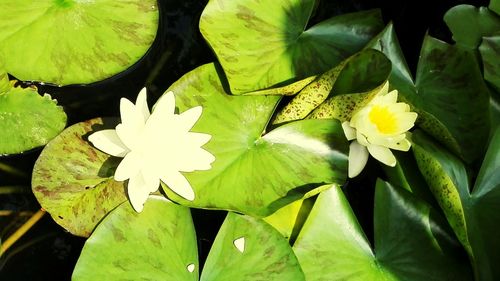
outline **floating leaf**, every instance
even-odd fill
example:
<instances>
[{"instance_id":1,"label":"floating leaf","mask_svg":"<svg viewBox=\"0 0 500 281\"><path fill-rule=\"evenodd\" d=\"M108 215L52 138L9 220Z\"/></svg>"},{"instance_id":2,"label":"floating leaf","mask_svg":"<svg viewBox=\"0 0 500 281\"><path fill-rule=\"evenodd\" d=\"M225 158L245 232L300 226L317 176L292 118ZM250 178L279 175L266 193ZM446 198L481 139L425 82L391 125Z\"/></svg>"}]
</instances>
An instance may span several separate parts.
<instances>
[{"instance_id":1,"label":"floating leaf","mask_svg":"<svg viewBox=\"0 0 500 281\"><path fill-rule=\"evenodd\" d=\"M4 61L7 71L21 80L34 80L64 85L96 82L105 79L125 70L139 60L147 51L153 43L157 29L159 15L156 0L85 1L65 0L20 1L14 0L5 0L0 3L0 58Z\"/></svg>"},{"instance_id":2,"label":"floating leaf","mask_svg":"<svg viewBox=\"0 0 500 281\"><path fill-rule=\"evenodd\" d=\"M485 7L477 7L470 5L458 5L448 10L444 16L444 20L453 34L454 41L463 46L473 49L477 48L481 43L482 37L500 33L500 17Z\"/></svg>"},{"instance_id":3,"label":"floating leaf","mask_svg":"<svg viewBox=\"0 0 500 281\"><path fill-rule=\"evenodd\" d=\"M180 112L198 105L203 106L203 114L192 130L198 132L211 134L213 138L203 147L217 157L210 170L185 173L195 192L195 201L187 201L173 193L168 188L164 189L170 198L184 205L201 208L227 209L260 216L269 215L281 207L304 196L311 189L329 183L343 184L346 178L348 142L345 138L340 124L333 120L305 120L284 125L262 136L276 105L280 98L275 96L231 96L224 92L219 77L213 64L209 64L200 67L186 75L171 86L167 91L174 91Z\"/></svg>"},{"instance_id":4,"label":"floating leaf","mask_svg":"<svg viewBox=\"0 0 500 281\"><path fill-rule=\"evenodd\" d=\"M87 280L91 281L100 280L138 280L193 281L197 280L199 271L195 231L190 212L188 208L174 204L162 197L156 196L150 196L141 213L136 213L126 201L110 213L98 226L86 243L73 273L72 280Z\"/></svg>"},{"instance_id":5,"label":"floating leaf","mask_svg":"<svg viewBox=\"0 0 500 281\"><path fill-rule=\"evenodd\" d=\"M332 188L320 194L302 230L293 247L305 274L307 280L463 280L471 280L469 269L455 257L457 248L452 238L441 225L447 225L433 209L404 190L395 188L379 179L376 186L374 224L375 250L372 249L340 188Z\"/></svg>"},{"instance_id":6,"label":"floating leaf","mask_svg":"<svg viewBox=\"0 0 500 281\"><path fill-rule=\"evenodd\" d=\"M197 245L195 231L189 209L175 204L159 196L150 196L141 213L136 213L128 203L123 203L104 218L87 241L73 273L73 280L155 280L178 281L199 280L199 265L197 255ZM238 280L256 281L263 280L304 280L304 276L292 249L286 239L264 222L255 218L229 213L215 240L204 267L201 281Z\"/></svg>"},{"instance_id":7,"label":"floating leaf","mask_svg":"<svg viewBox=\"0 0 500 281\"><path fill-rule=\"evenodd\" d=\"M62 108L48 95L40 96L36 89L31 88L11 87L5 72L1 73L0 69L0 75L6 75L1 79L0 92L0 155L7 154L17 154L38 147L43 146L63 130L66 125L67 117Z\"/></svg>"},{"instance_id":8,"label":"floating leaf","mask_svg":"<svg viewBox=\"0 0 500 281\"><path fill-rule=\"evenodd\" d=\"M490 10L495 12L498 15L500 15L500 1L498 0L490 0L489 8Z\"/></svg>"},{"instance_id":9,"label":"floating leaf","mask_svg":"<svg viewBox=\"0 0 500 281\"><path fill-rule=\"evenodd\" d=\"M102 119L98 118L84 122L78 123L68 128L55 138L45 147L35 164L33 172L32 183L33 192L41 205L52 217L55 221L74 235L87 237L106 214L127 199L125 193L125 187L123 182L117 182L113 180L113 174L121 159L112 157L94 148L86 139L91 132L101 129L114 127L117 123L117 119Z\"/></svg>"},{"instance_id":10,"label":"floating leaf","mask_svg":"<svg viewBox=\"0 0 500 281\"><path fill-rule=\"evenodd\" d=\"M287 240L269 225L261 220L248 216L244 216L233 213L229 213L218 234L207 258L201 278L202 281L235 280L246 280L250 281L267 280L274 280L278 281L285 280L305 280L304 275L294 253Z\"/></svg>"},{"instance_id":11,"label":"floating leaf","mask_svg":"<svg viewBox=\"0 0 500 281\"><path fill-rule=\"evenodd\" d=\"M419 167L438 202L446 215L458 238L468 252L474 267L477 280L496 280L500 278L500 269L496 265L500 257L500 244L498 240L500 233L497 226L500 219L500 209L498 203L500 199L500 175L498 171L500 167L500 129L497 129L491 141L475 185L471 194L465 168L462 162L440 146L433 143L430 139L420 132L415 132L413 138L414 143L412 147Z\"/></svg>"},{"instance_id":12,"label":"floating leaf","mask_svg":"<svg viewBox=\"0 0 500 281\"><path fill-rule=\"evenodd\" d=\"M500 36L492 36L490 37L483 37L482 43L479 47L479 49L482 59L484 74L484 79L493 85L493 86L500 95L500 64L498 63L500 60Z\"/></svg>"},{"instance_id":13,"label":"floating leaf","mask_svg":"<svg viewBox=\"0 0 500 281\"><path fill-rule=\"evenodd\" d=\"M227 76L232 94L239 94L268 88L293 79L301 79L327 71L344 59L358 51L382 28L380 12L375 10L343 15L331 18L307 29L307 25L316 1L312 0L266 0L262 1L244 0L210 0L200 18L200 30L215 52Z\"/></svg>"}]
</instances>

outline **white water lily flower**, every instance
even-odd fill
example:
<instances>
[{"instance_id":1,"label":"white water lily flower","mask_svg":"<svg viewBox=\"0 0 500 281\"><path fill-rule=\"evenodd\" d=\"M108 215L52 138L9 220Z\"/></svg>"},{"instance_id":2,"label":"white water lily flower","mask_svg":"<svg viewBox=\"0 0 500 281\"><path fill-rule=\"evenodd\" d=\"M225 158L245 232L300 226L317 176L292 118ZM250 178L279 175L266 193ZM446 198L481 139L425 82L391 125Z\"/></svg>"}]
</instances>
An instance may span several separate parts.
<instances>
[{"instance_id":1,"label":"white water lily flower","mask_svg":"<svg viewBox=\"0 0 500 281\"><path fill-rule=\"evenodd\" d=\"M379 161L386 165L394 167L396 164L396 159L390 149L404 151L408 151L411 145L410 141L407 138L407 131L414 126L417 117L417 113L411 112L408 104L401 102L397 102L398 91L394 90L388 93L388 84L387 82L377 95L365 106L354 113L350 121L346 121L342 125L346 138L354 141L350 144L348 176L352 178L358 175L363 169L367 162L369 153Z\"/></svg>"},{"instance_id":2,"label":"white water lily flower","mask_svg":"<svg viewBox=\"0 0 500 281\"><path fill-rule=\"evenodd\" d=\"M194 200L195 194L190 184L181 172L191 172L197 170L209 170L215 158L212 154L200 147L211 139L211 135L202 133L189 132L201 115L203 107L199 106L190 109L180 114L175 114L175 98L173 92L169 92L162 96L151 115L148 107L146 97L146 88L139 93L135 105L129 100L122 98L120 102L121 123L117 125L116 129L98 131L89 136L89 140L95 147L104 152L117 157L124 157L115 171L114 179L118 181L128 180L128 196L133 207L137 212L141 212L149 194L158 190L161 180L173 191L187 200Z\"/></svg>"}]
</instances>

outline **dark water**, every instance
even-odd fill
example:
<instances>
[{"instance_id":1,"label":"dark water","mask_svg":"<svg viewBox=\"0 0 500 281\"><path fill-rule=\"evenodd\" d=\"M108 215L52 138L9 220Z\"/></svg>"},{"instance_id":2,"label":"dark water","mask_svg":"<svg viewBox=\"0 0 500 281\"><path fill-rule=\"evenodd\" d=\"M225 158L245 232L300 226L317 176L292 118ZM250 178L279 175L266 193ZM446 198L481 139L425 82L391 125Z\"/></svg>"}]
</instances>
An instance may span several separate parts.
<instances>
[{"instance_id":1,"label":"dark water","mask_svg":"<svg viewBox=\"0 0 500 281\"><path fill-rule=\"evenodd\" d=\"M216 60L198 31L198 19L207 1L160 0L161 26L155 43L148 55L129 71L103 82L88 86L53 87L38 85L41 92L50 92L64 106L69 118L68 125L99 116L118 116L118 102L121 97L134 98L143 85L148 85L150 103L156 100L170 84L195 67ZM0 259L0 280L69 280L73 269L85 240L67 233L47 215L39 222ZM383 0L330 1L322 0L319 5L310 25L334 15L374 8L381 8L385 22L393 21L400 42L410 68L415 71L422 39L426 31L436 37L450 42L451 35L441 19L447 9L455 5L467 3L477 5L487 5L489 1L401 1L393 5ZM7 163L27 173L26 177L10 176L0 171L0 186L9 185L20 186L17 193L8 195L0 194L0 210L27 211L35 211L40 208L30 189L30 174L34 163L40 151L29 152L18 156L0 159L1 163ZM372 177L366 176L348 184L347 195L367 235L371 238L372 228L373 187ZM224 217L224 212L208 212L193 210L193 216L197 230L201 261L206 257L216 233ZM0 216L0 234L3 240L25 221L26 217Z\"/></svg>"}]
</instances>

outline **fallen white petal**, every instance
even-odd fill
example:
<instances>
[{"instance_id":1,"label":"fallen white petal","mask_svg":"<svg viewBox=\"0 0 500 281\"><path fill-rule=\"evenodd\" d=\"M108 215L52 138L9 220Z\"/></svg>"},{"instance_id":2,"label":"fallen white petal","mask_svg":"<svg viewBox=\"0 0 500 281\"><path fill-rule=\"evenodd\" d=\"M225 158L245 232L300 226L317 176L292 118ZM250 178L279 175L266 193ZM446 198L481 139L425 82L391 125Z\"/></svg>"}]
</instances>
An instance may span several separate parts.
<instances>
[{"instance_id":1,"label":"fallen white petal","mask_svg":"<svg viewBox=\"0 0 500 281\"><path fill-rule=\"evenodd\" d=\"M234 246L238 249L237 250L241 252L242 253L244 252L245 248L245 239L246 238L243 237L239 238L233 241Z\"/></svg>"},{"instance_id":2,"label":"fallen white petal","mask_svg":"<svg viewBox=\"0 0 500 281\"><path fill-rule=\"evenodd\" d=\"M117 134L115 130L111 129L105 130L98 131L89 136L89 141L98 149L104 152L113 156L119 157L123 157L130 151L120 139Z\"/></svg>"},{"instance_id":3,"label":"fallen white petal","mask_svg":"<svg viewBox=\"0 0 500 281\"><path fill-rule=\"evenodd\" d=\"M350 122L348 121L346 121L342 123L342 127L345 135L348 141L352 140L356 138L356 130L350 126Z\"/></svg>"},{"instance_id":4,"label":"fallen white petal","mask_svg":"<svg viewBox=\"0 0 500 281\"><path fill-rule=\"evenodd\" d=\"M195 264L192 263L187 266L187 270L192 273L193 271L194 273L195 268Z\"/></svg>"},{"instance_id":5,"label":"fallen white petal","mask_svg":"<svg viewBox=\"0 0 500 281\"><path fill-rule=\"evenodd\" d=\"M396 159L393 154L389 148L377 145L368 145L367 147L370 154L376 159L384 164L388 166L394 167L397 163Z\"/></svg>"},{"instance_id":6,"label":"fallen white petal","mask_svg":"<svg viewBox=\"0 0 500 281\"><path fill-rule=\"evenodd\" d=\"M132 176L137 174L140 170L142 163L140 156L142 156L140 154L134 151L130 151L124 158L120 163L117 168L114 175L114 179L117 181L123 181L128 179Z\"/></svg>"},{"instance_id":7,"label":"fallen white petal","mask_svg":"<svg viewBox=\"0 0 500 281\"><path fill-rule=\"evenodd\" d=\"M171 171L161 175L160 179L174 192L185 199L190 201L194 200L195 196L194 192L190 184L187 180L184 175L177 171Z\"/></svg>"},{"instance_id":8,"label":"fallen white petal","mask_svg":"<svg viewBox=\"0 0 500 281\"><path fill-rule=\"evenodd\" d=\"M356 141L352 141L349 148L348 165L348 177L353 178L360 174L364 168L367 162L369 154L366 147L360 144Z\"/></svg>"}]
</instances>

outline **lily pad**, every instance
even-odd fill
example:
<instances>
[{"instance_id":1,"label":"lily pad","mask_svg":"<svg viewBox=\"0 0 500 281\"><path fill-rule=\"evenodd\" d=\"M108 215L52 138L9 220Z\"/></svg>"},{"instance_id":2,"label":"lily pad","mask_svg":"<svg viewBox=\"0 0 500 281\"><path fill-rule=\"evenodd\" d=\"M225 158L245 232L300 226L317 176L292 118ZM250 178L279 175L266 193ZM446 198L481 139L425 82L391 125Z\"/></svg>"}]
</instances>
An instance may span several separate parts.
<instances>
[{"instance_id":1,"label":"lily pad","mask_svg":"<svg viewBox=\"0 0 500 281\"><path fill-rule=\"evenodd\" d=\"M232 210L252 215L263 216L269 215L284 205L301 198L309 191L324 184L331 183L343 184L346 178L348 145L339 122L334 120L306 120L289 123L265 134L266 127L280 98L275 96L232 96L225 93L214 64L207 64L192 71L173 84L167 91L173 91L176 97L176 104L180 112L199 105L203 106L203 114L191 131L210 134L213 138L203 147L217 158L209 171L198 171L184 174L195 191L195 201L188 201L171 192L169 188L163 188L167 195L175 201L190 207Z\"/></svg>"},{"instance_id":2,"label":"lily pad","mask_svg":"<svg viewBox=\"0 0 500 281\"><path fill-rule=\"evenodd\" d=\"M87 237L107 213L123 202L127 200L124 183L113 181L113 174L121 159L110 156L96 149L85 139L94 130L115 127L119 120L97 118L84 122L78 123L68 128L47 144L37 160L33 169L32 184L33 192L41 206L49 213L56 222L75 235Z\"/></svg>"},{"instance_id":3,"label":"lily pad","mask_svg":"<svg viewBox=\"0 0 500 281\"><path fill-rule=\"evenodd\" d=\"M52 83L60 85L92 83L108 78L130 67L146 53L154 41L158 27L159 15L156 0L147 0L87 1L65 0L20 1L14 0L4 0L0 4L0 58L4 61L6 70L20 80L32 80Z\"/></svg>"},{"instance_id":4,"label":"lily pad","mask_svg":"<svg viewBox=\"0 0 500 281\"><path fill-rule=\"evenodd\" d=\"M444 20L453 34L453 40L462 46L473 49L477 48L481 43L483 36L490 36L495 34L500 35L500 17L486 7L477 7L470 5L458 5L447 11L444 17Z\"/></svg>"},{"instance_id":5,"label":"lily pad","mask_svg":"<svg viewBox=\"0 0 500 281\"><path fill-rule=\"evenodd\" d=\"M4 71L5 77L0 90L0 155L17 154L46 144L60 132L63 130L66 125L67 117L61 106L58 106L56 101L52 99L49 95L40 96L35 88L30 88L12 87L8 81Z\"/></svg>"},{"instance_id":6,"label":"lily pad","mask_svg":"<svg viewBox=\"0 0 500 281\"><path fill-rule=\"evenodd\" d=\"M431 208L425 203L417 199L405 190L393 187L387 183L379 180L376 187L374 223L375 247L372 248L340 188L332 188L320 194L302 230L293 247L305 274L307 280L448 280L471 280L471 275L468 267L455 257L457 248L452 235L448 234L444 220Z\"/></svg>"},{"instance_id":7,"label":"lily pad","mask_svg":"<svg viewBox=\"0 0 500 281\"><path fill-rule=\"evenodd\" d=\"M498 203L500 199L500 176L498 172L500 168L500 129L497 129L492 138L474 187L471 192L465 167L461 161L420 132L415 133L413 139L413 149L418 165L437 200L463 246L467 249L474 268L477 280L496 280L500 278L500 269L496 266L500 256L500 244L498 240L500 232L497 226L500 219L500 209Z\"/></svg>"},{"instance_id":8,"label":"lily pad","mask_svg":"<svg viewBox=\"0 0 500 281\"><path fill-rule=\"evenodd\" d=\"M194 226L188 208L174 204L161 197L151 196L141 213L136 213L129 204L124 203L111 212L96 229L84 247L73 274L73 280L155 280L178 281L198 280L200 268L197 258L197 246ZM262 280L304 280L304 276L291 247L285 238L260 219L229 213L215 240L204 267L201 281L238 280L255 281Z\"/></svg>"},{"instance_id":9,"label":"lily pad","mask_svg":"<svg viewBox=\"0 0 500 281\"><path fill-rule=\"evenodd\" d=\"M309 28L307 25L313 11L316 1L312 0L265 0L261 1L245 0L210 0L202 14L200 21L200 31L215 52L227 76L232 94L239 94L264 89L294 80L298 80L327 71L344 59L362 49L374 35L382 29L382 22L380 12L375 10L342 15L328 19Z\"/></svg>"},{"instance_id":10,"label":"lily pad","mask_svg":"<svg viewBox=\"0 0 500 281\"><path fill-rule=\"evenodd\" d=\"M498 15L500 15L500 1L498 0L490 0L489 8L490 10L495 12Z\"/></svg>"},{"instance_id":11,"label":"lily pad","mask_svg":"<svg viewBox=\"0 0 500 281\"><path fill-rule=\"evenodd\" d=\"M497 62L500 61L500 35L496 36L484 37L480 46L479 47L479 51L481 55L482 59L484 74L484 79L490 83L494 87L497 92L497 97L500 98L500 64Z\"/></svg>"},{"instance_id":12,"label":"lily pad","mask_svg":"<svg viewBox=\"0 0 500 281\"><path fill-rule=\"evenodd\" d=\"M136 213L128 203L123 203L110 213L98 226L86 243L73 273L72 280L162 280L179 281L198 280L199 267L198 263L196 237L194 227L189 209L185 207L176 205L159 196L151 196L141 213Z\"/></svg>"},{"instance_id":13,"label":"lily pad","mask_svg":"<svg viewBox=\"0 0 500 281\"><path fill-rule=\"evenodd\" d=\"M293 251L287 240L269 225L261 220L249 216L239 215L233 213L229 213L218 234L211 249L206 261L201 278L202 281L235 280L245 280L249 281L266 280L274 280L278 281L285 280L305 280L303 272Z\"/></svg>"}]
</instances>

